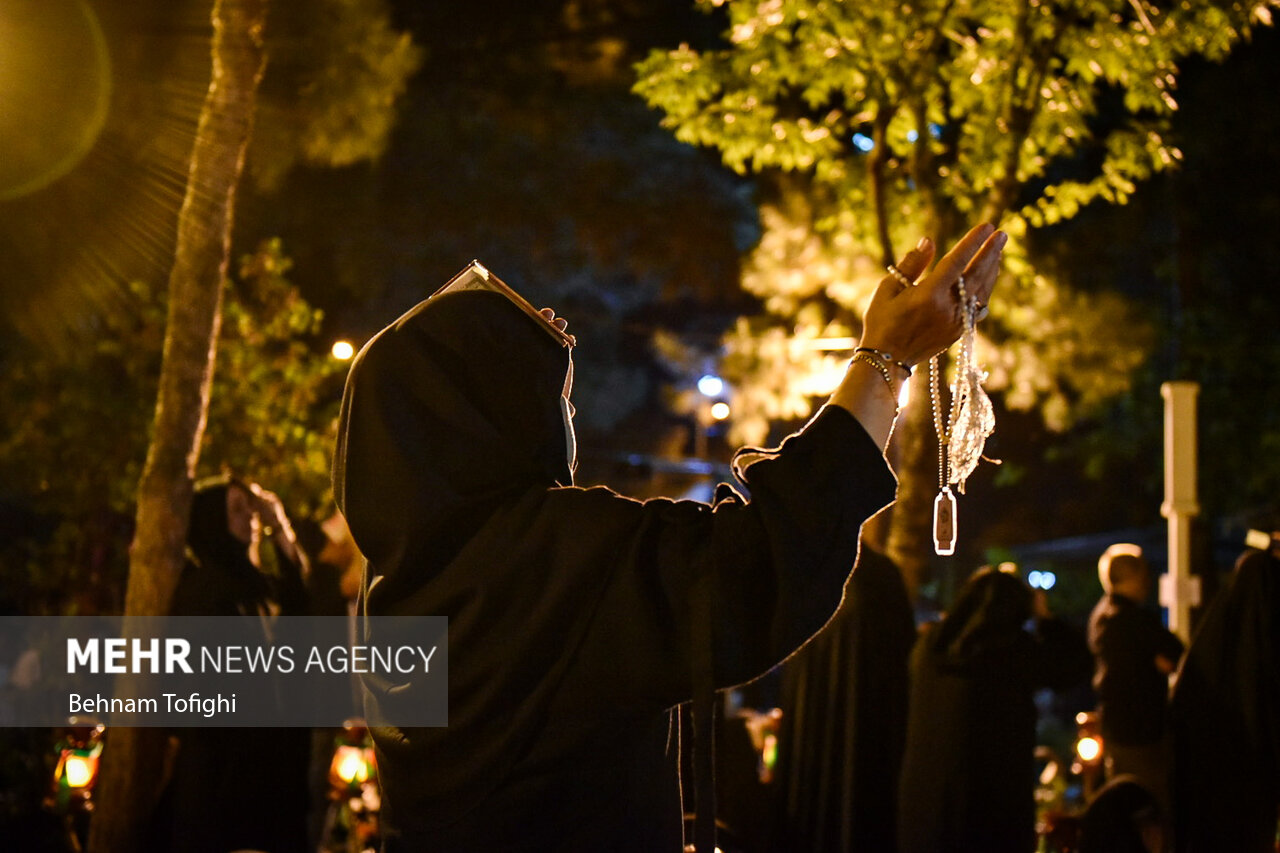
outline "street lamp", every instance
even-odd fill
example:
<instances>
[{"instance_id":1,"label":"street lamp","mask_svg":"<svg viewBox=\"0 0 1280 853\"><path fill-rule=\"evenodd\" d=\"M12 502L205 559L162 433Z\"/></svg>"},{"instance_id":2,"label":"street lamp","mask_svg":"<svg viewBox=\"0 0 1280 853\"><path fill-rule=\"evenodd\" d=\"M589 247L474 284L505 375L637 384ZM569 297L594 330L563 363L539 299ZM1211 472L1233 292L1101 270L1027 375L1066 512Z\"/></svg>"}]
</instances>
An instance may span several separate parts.
<instances>
[{"instance_id":1,"label":"street lamp","mask_svg":"<svg viewBox=\"0 0 1280 853\"><path fill-rule=\"evenodd\" d=\"M724 381L719 377L712 374L705 374L697 381L697 387L700 393L706 397L711 398L719 397L723 393L724 387Z\"/></svg>"}]
</instances>

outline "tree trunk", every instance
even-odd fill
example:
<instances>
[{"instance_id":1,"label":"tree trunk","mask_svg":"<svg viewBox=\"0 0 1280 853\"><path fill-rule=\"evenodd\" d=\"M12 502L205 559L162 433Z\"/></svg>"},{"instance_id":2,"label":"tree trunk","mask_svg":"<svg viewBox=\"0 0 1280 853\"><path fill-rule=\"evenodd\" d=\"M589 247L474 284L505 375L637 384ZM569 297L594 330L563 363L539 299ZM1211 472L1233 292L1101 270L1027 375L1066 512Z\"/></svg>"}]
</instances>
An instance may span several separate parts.
<instances>
[{"instance_id":1,"label":"tree trunk","mask_svg":"<svg viewBox=\"0 0 1280 853\"><path fill-rule=\"evenodd\" d=\"M125 636L140 619L166 612L182 566L195 469L204 428L220 321L222 290L228 267L235 194L252 128L257 88L266 63L262 37L268 0L215 0L213 7L212 76L199 121L190 164L187 190L179 216L174 262L169 283L167 324L153 435L137 494L136 534L132 546L125 605ZM89 842L90 853L128 853L138 849L159 792L165 741L163 729L118 728L109 730Z\"/></svg>"}]
</instances>

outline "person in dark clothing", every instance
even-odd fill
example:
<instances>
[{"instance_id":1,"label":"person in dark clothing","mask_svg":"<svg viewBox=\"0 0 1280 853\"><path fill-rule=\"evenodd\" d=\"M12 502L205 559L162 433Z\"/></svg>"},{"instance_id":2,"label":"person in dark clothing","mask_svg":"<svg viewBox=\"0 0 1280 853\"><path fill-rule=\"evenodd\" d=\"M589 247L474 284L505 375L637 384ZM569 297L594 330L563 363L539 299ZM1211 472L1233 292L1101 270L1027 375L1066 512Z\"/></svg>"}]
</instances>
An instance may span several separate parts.
<instances>
[{"instance_id":1,"label":"person in dark clothing","mask_svg":"<svg viewBox=\"0 0 1280 853\"><path fill-rule=\"evenodd\" d=\"M782 811L776 850L839 853L896 850L897 787L905 743L908 700L908 660L916 635L914 615L900 571L891 559L863 543L855 573L850 577L840 609L823 631L783 664L778 760L775 786Z\"/></svg>"},{"instance_id":2,"label":"person in dark clothing","mask_svg":"<svg viewBox=\"0 0 1280 853\"><path fill-rule=\"evenodd\" d=\"M724 486L715 505L657 500L640 503L603 488L573 488L572 364L561 321L546 312L541 323L502 293L471 290L438 295L418 305L369 342L353 363L344 397L335 462L335 497L368 564L362 596L366 641L377 642L375 616L445 614L449 621L449 712L447 728L375 727L387 851L676 851L681 845L681 815L668 710L692 698L699 680L722 688L755 678L795 650L832 616L856 557L860 523L893 499L894 480L881 453L893 422L901 368L936 352L958 337L957 276L985 303L994 282L1003 236L979 225L927 274L934 248L925 240L898 265L905 283L887 275L866 314L863 343L882 354L861 353L826 407L778 449L737 459L750 502ZM417 682L365 679L367 715L394 722L397 708L420 700Z\"/></svg>"},{"instance_id":3,"label":"person in dark clothing","mask_svg":"<svg viewBox=\"0 0 1280 853\"><path fill-rule=\"evenodd\" d=\"M187 853L228 853L239 849L273 853L304 853L307 839L309 729L202 727L175 730L178 743L172 774L158 806L152 849ZM260 487L234 479L220 478L199 485L193 498L187 542L187 559L169 610L173 616L237 616L250 620L266 645L271 624L278 615L300 615L305 612L304 561L279 498ZM258 565L270 561L280 570L275 576L264 573Z\"/></svg>"},{"instance_id":4,"label":"person in dark clothing","mask_svg":"<svg viewBox=\"0 0 1280 853\"><path fill-rule=\"evenodd\" d=\"M912 651L910 701L906 747L900 787L898 828L900 853L1024 853L1035 849L1034 756L1037 714L1032 695L1038 687L1061 689L1088 678L1092 662L1081 634L1050 615L1043 592L1035 592L1013 572L985 566L970 577L942 619L925 627ZM1034 631L1023 627L1034 616Z\"/></svg>"},{"instance_id":5,"label":"person in dark clothing","mask_svg":"<svg viewBox=\"0 0 1280 853\"><path fill-rule=\"evenodd\" d=\"M1226 586L1218 592L1201 621L1175 681L1171 711L1175 760L1175 842L1179 853L1209 853L1228 850L1243 853L1273 852L1280 804L1280 544L1280 537L1263 535L1262 547L1242 554Z\"/></svg>"},{"instance_id":6,"label":"person in dark clothing","mask_svg":"<svg viewBox=\"0 0 1280 853\"><path fill-rule=\"evenodd\" d=\"M1170 770L1166 725L1168 697L1168 677L1175 669L1184 649L1177 637L1167 630L1156 615L1142 606L1151 592L1152 574L1139 546L1121 543L1109 547L1099 560L1099 579L1106 593L1093 610L1089 626L1089 643L1096 662L1093 683L1098 700L1108 779L1123 774L1133 775L1152 791L1165 813L1169 812L1168 778Z\"/></svg>"},{"instance_id":7,"label":"person in dark clothing","mask_svg":"<svg viewBox=\"0 0 1280 853\"><path fill-rule=\"evenodd\" d=\"M1165 817L1153 794L1136 777L1121 775L1114 778L1101 788L1087 806L1081 818L1078 853L1163 853L1166 849L1167 830Z\"/></svg>"}]
</instances>

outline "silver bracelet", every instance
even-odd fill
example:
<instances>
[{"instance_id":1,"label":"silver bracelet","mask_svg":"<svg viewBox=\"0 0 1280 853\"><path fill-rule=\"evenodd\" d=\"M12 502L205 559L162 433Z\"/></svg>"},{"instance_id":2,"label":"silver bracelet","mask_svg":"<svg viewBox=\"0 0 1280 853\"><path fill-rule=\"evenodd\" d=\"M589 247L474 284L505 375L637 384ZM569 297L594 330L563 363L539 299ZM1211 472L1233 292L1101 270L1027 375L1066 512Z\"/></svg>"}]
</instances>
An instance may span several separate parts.
<instances>
[{"instance_id":1,"label":"silver bracelet","mask_svg":"<svg viewBox=\"0 0 1280 853\"><path fill-rule=\"evenodd\" d=\"M913 373L913 368L901 361L895 359L892 353L868 347L859 346L854 349L855 354L860 353L864 353L869 354L881 360L887 365L891 365L897 367L905 372L909 378Z\"/></svg>"}]
</instances>

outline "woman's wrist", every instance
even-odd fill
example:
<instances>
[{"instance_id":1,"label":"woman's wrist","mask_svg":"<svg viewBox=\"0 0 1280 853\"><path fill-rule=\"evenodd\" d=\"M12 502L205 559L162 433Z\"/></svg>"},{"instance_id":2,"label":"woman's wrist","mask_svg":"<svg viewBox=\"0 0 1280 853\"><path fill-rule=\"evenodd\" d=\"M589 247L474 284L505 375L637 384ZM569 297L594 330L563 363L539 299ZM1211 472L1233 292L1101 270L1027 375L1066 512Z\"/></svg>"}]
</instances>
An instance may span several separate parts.
<instances>
[{"instance_id":1,"label":"woman's wrist","mask_svg":"<svg viewBox=\"0 0 1280 853\"><path fill-rule=\"evenodd\" d=\"M863 355L877 359L887 367L891 374L904 381L913 375L913 366L897 356L892 350L864 345L860 345L854 349L855 357Z\"/></svg>"},{"instance_id":2,"label":"woman's wrist","mask_svg":"<svg viewBox=\"0 0 1280 853\"><path fill-rule=\"evenodd\" d=\"M865 353L857 353L851 361L843 379L829 400L829 404L836 405L847 410L857 419L872 438L883 448L887 445L897 413L898 385L894 380L890 369L879 360Z\"/></svg>"}]
</instances>

